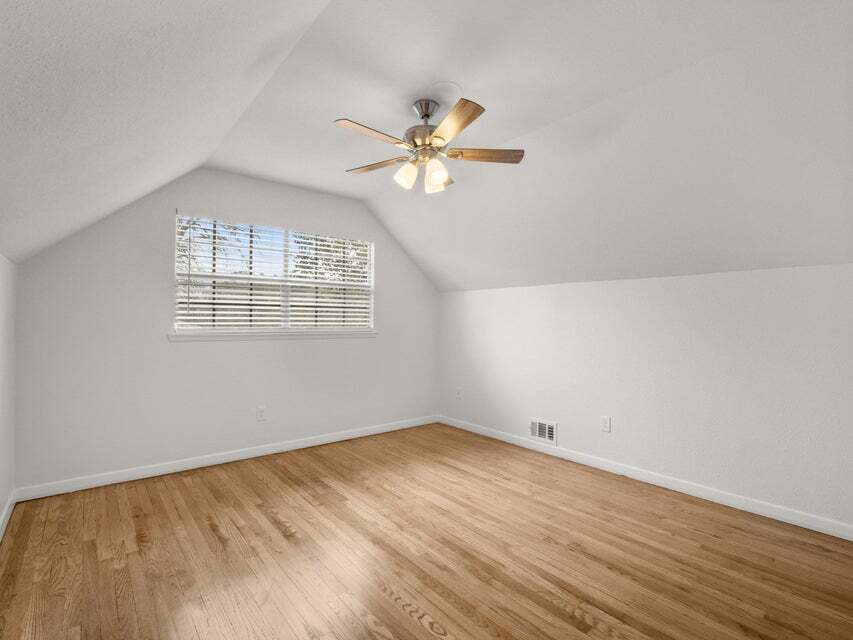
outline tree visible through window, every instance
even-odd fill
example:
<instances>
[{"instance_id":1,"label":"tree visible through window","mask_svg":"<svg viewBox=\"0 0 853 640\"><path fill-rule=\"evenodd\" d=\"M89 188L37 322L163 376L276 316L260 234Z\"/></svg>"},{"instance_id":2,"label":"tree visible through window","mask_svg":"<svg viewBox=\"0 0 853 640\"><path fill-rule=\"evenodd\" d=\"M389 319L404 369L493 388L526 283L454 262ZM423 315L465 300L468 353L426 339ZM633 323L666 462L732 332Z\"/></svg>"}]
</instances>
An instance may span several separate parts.
<instances>
[{"instance_id":1,"label":"tree visible through window","mask_svg":"<svg viewBox=\"0 0 853 640\"><path fill-rule=\"evenodd\" d=\"M212 219L179 216L176 221L176 328L204 329L351 328L368 328L373 326L373 244L368 242L317 235L249 224L234 224Z\"/></svg>"}]
</instances>

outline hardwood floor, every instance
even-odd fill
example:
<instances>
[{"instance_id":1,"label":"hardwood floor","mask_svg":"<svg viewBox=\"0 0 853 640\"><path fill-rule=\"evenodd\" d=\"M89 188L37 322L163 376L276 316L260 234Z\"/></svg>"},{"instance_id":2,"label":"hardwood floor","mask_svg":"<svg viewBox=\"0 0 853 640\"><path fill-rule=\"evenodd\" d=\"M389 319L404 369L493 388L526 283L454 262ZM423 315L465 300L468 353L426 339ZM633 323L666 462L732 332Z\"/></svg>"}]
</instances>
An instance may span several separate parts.
<instances>
[{"instance_id":1,"label":"hardwood floor","mask_svg":"<svg viewBox=\"0 0 853 640\"><path fill-rule=\"evenodd\" d=\"M141 638L482 639L840 639L853 639L853 543L794 527L447 427L433 425L17 504L0 551L0 639Z\"/></svg>"}]
</instances>

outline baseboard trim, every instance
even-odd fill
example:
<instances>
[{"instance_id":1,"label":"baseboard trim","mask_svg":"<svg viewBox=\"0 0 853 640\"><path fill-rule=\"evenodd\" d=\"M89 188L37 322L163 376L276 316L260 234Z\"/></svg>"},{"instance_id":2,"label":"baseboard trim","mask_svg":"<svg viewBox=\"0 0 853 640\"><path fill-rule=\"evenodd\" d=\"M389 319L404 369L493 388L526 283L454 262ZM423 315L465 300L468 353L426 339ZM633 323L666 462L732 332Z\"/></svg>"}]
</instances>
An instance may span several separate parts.
<instances>
[{"instance_id":1,"label":"baseboard trim","mask_svg":"<svg viewBox=\"0 0 853 640\"><path fill-rule=\"evenodd\" d=\"M15 493L13 489L0 515L0 541L2 539L11 516L16 501L15 498Z\"/></svg>"},{"instance_id":2,"label":"baseboard trim","mask_svg":"<svg viewBox=\"0 0 853 640\"><path fill-rule=\"evenodd\" d=\"M15 488L0 514L0 540L3 535L16 502L149 477L341 441L438 422L512 444L593 467L781 521L853 541L853 524L831 519L718 489L573 450L541 444L524 437L447 416L424 416L376 425L194 457Z\"/></svg>"},{"instance_id":3,"label":"baseboard trim","mask_svg":"<svg viewBox=\"0 0 853 640\"><path fill-rule=\"evenodd\" d=\"M326 444L428 424L439 420L438 416L423 416L376 425L340 431L303 438L181 459L167 462L129 468L34 485L19 487L14 490L7 509L11 512L11 505L17 502L122 482L150 477L239 460Z\"/></svg>"},{"instance_id":4,"label":"baseboard trim","mask_svg":"<svg viewBox=\"0 0 853 640\"><path fill-rule=\"evenodd\" d=\"M446 416L439 416L437 421L468 431L529 449L621 475L728 506L841 538L853 541L853 524L835 520L707 486L573 450L542 444L521 436Z\"/></svg>"}]
</instances>

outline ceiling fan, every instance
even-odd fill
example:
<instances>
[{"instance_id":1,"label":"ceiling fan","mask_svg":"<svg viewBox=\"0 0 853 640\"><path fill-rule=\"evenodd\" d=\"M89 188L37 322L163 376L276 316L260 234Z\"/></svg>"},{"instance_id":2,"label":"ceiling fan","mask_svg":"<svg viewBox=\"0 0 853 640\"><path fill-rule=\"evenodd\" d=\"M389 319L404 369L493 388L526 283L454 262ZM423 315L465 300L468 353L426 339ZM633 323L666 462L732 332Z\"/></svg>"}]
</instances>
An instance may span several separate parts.
<instances>
[{"instance_id":1,"label":"ceiling fan","mask_svg":"<svg viewBox=\"0 0 853 640\"><path fill-rule=\"evenodd\" d=\"M420 166L425 165L424 187L427 194L441 192L454 182L440 158L449 158L459 160L519 164L524 157L524 149L447 148L447 144L484 112L484 108L475 102L462 98L454 106L437 127L428 123L440 105L433 99L418 99L412 106L423 122L407 129L402 139L379 131L345 118L335 120L336 124L394 145L406 151L406 155L350 169L347 173L363 173L402 163L402 167L395 173L394 180L405 189L411 189L417 180Z\"/></svg>"}]
</instances>

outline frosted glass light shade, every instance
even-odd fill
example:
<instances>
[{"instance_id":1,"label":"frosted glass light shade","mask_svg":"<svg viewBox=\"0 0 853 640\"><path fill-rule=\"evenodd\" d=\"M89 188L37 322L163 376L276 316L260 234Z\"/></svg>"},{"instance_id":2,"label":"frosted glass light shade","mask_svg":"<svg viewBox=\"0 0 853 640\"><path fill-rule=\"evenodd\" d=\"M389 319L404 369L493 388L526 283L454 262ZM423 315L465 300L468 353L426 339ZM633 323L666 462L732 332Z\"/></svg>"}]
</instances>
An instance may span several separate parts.
<instances>
[{"instance_id":1,"label":"frosted glass light shade","mask_svg":"<svg viewBox=\"0 0 853 640\"><path fill-rule=\"evenodd\" d=\"M452 184L454 183L453 179L449 175L443 184L437 185L430 185L426 180L424 181L425 191L428 194L437 193L443 191Z\"/></svg>"},{"instance_id":2,"label":"frosted glass light shade","mask_svg":"<svg viewBox=\"0 0 853 640\"><path fill-rule=\"evenodd\" d=\"M449 176L446 168L443 164L437 157L433 157L426 163L426 182L435 186L440 185L444 185Z\"/></svg>"},{"instance_id":3,"label":"frosted glass light shade","mask_svg":"<svg viewBox=\"0 0 853 640\"><path fill-rule=\"evenodd\" d=\"M394 175L394 179L402 188L409 190L414 186L418 176L418 165L412 162L406 162Z\"/></svg>"},{"instance_id":4,"label":"frosted glass light shade","mask_svg":"<svg viewBox=\"0 0 853 640\"><path fill-rule=\"evenodd\" d=\"M430 194L437 193L445 190L445 186L443 183L436 185L431 184L426 178L424 181L424 187L425 193Z\"/></svg>"}]
</instances>

